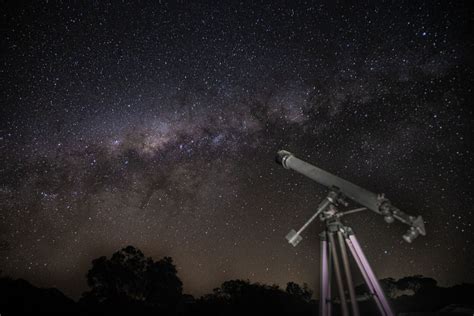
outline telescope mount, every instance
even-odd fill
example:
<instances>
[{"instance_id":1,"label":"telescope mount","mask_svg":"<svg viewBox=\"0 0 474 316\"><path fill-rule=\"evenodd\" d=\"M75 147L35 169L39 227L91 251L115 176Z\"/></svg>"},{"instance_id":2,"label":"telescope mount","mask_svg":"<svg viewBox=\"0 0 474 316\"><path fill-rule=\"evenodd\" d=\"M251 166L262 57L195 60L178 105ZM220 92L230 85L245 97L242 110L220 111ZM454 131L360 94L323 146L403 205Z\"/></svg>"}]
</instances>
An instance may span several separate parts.
<instances>
[{"instance_id":1,"label":"telescope mount","mask_svg":"<svg viewBox=\"0 0 474 316\"><path fill-rule=\"evenodd\" d=\"M355 235L351 227L344 225L341 221L341 217L350 214L366 210L366 208L359 208L344 212L340 212L336 207L340 205L347 206L345 198L339 191L338 187L332 187L324 200L320 203L316 212L298 231L291 230L286 238L294 247L302 240L301 233L312 221L318 217L325 223L325 230L320 233L320 254L321 258L320 267L320 316L331 316L332 303L337 301L332 298L331 291L332 272L334 272L342 314L344 316L349 316L349 310L348 303L349 301L353 316L359 316L358 298L356 296L347 250L348 249L352 256L369 290L369 297L373 298L381 314L385 316L391 316L395 315ZM342 261L342 270L340 263Z\"/></svg>"}]
</instances>

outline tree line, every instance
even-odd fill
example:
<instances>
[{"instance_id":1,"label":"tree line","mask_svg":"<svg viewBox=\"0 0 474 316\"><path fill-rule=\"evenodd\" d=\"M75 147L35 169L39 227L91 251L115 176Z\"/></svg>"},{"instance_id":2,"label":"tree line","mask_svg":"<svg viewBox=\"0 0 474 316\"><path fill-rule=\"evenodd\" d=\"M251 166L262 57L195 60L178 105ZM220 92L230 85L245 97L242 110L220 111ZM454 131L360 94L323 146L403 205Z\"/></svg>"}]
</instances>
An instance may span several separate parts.
<instances>
[{"instance_id":1,"label":"tree line","mask_svg":"<svg viewBox=\"0 0 474 316\"><path fill-rule=\"evenodd\" d=\"M0 277L0 315L7 315L140 315L318 315L318 302L306 284L300 285L290 281L284 289L276 285L252 283L248 280L230 280L224 282L210 293L198 298L183 293L183 284L177 274L176 268L171 257L165 257L157 261L145 256L140 250L131 245L116 252L109 258L103 256L92 261L92 266L87 275L88 289L76 303L56 289L43 289L35 287L24 280L16 280L6 277ZM469 306L474 296L474 284L463 284L448 288L439 287L434 279L421 276L412 276L396 280L392 278L382 279L381 283L396 312L435 312L460 304ZM360 301L361 315L377 315L377 311L373 302L367 294L367 288L363 284L355 287Z\"/></svg>"}]
</instances>

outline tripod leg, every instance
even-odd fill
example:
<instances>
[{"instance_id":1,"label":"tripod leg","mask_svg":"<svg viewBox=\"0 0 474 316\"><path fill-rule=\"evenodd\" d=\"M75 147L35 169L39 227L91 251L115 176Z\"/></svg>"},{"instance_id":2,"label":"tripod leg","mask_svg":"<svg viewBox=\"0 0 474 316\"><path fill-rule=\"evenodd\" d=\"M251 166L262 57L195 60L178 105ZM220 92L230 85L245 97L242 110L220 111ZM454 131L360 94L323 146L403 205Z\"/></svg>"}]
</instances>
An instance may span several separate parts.
<instances>
[{"instance_id":1,"label":"tripod leg","mask_svg":"<svg viewBox=\"0 0 474 316\"><path fill-rule=\"evenodd\" d=\"M360 269L369 288L374 294L374 298L382 314L388 316L393 316L395 315L391 308L389 303L383 292L379 283L364 254L359 244L357 239L354 234L350 234L346 241L353 254Z\"/></svg>"},{"instance_id":2,"label":"tripod leg","mask_svg":"<svg viewBox=\"0 0 474 316\"><path fill-rule=\"evenodd\" d=\"M332 282L332 251L328 244L326 244L328 258L327 263L328 276L327 293L328 306L327 307L327 315L330 316L332 315L332 290L331 286Z\"/></svg>"},{"instance_id":3,"label":"tripod leg","mask_svg":"<svg viewBox=\"0 0 474 316\"><path fill-rule=\"evenodd\" d=\"M355 290L354 289L353 280L350 268L349 261L346 249L346 244L345 244L343 235L341 231L338 231L338 238L341 252L341 256L346 276L347 284L351 303L352 311L354 316L359 316L359 311L358 304L356 300Z\"/></svg>"},{"instance_id":4,"label":"tripod leg","mask_svg":"<svg viewBox=\"0 0 474 316\"><path fill-rule=\"evenodd\" d=\"M349 314L343 286L341 271L340 269L338 256L336 251L336 247L333 234L334 233L330 232L328 234L330 247L331 247L333 258L333 264L338 288L341 307L342 315L345 316L349 316Z\"/></svg>"},{"instance_id":5,"label":"tripod leg","mask_svg":"<svg viewBox=\"0 0 474 316\"><path fill-rule=\"evenodd\" d=\"M321 257L320 270L320 279L321 277L320 286L320 316L330 316L328 308L329 299L328 298L328 294L330 289L329 286L329 273L328 269L329 265L328 256L328 247L326 237L326 232L320 233L320 253Z\"/></svg>"},{"instance_id":6,"label":"tripod leg","mask_svg":"<svg viewBox=\"0 0 474 316\"><path fill-rule=\"evenodd\" d=\"M376 297L375 291L371 281L370 280L354 248L351 241L347 238L345 240L347 245L353 256L354 260L355 260L360 271L368 288L369 288L370 294L372 297ZM378 299L374 299L381 313L384 315L383 308Z\"/></svg>"}]
</instances>

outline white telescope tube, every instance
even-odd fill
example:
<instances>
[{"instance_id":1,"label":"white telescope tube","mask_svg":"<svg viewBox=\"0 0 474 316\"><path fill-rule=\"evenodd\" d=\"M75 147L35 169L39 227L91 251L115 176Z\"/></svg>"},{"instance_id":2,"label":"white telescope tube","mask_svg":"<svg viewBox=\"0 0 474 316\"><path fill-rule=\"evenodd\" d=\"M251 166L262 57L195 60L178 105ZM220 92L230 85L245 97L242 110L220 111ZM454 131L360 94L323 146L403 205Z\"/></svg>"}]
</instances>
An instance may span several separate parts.
<instances>
[{"instance_id":1,"label":"white telescope tube","mask_svg":"<svg viewBox=\"0 0 474 316\"><path fill-rule=\"evenodd\" d=\"M323 170L304 161L296 157L291 153L284 150L279 150L277 158L277 162L281 163L286 169L292 169L329 188L333 187L337 187L344 195L362 205L375 212L380 213L380 206L381 202L377 194L373 193Z\"/></svg>"}]
</instances>

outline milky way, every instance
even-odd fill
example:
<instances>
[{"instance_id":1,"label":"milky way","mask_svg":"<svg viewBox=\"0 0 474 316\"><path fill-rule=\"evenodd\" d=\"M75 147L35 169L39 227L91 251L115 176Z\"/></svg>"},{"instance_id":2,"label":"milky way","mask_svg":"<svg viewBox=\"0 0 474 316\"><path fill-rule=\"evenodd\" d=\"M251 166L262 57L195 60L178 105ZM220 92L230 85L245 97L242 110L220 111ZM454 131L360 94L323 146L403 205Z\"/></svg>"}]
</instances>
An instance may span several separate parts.
<instances>
[{"instance_id":1,"label":"milky way","mask_svg":"<svg viewBox=\"0 0 474 316\"><path fill-rule=\"evenodd\" d=\"M76 298L86 287L85 276L91 260L131 244L152 257L173 256L187 292L200 296L227 279L240 278L267 283L306 282L314 288L318 281L319 250L317 234L323 227L314 223L297 249L287 244L283 236L310 216L327 191L315 183L274 163L273 159L278 149L288 149L303 159L376 192L383 192L402 210L425 217L428 235L409 245L400 239L406 228L400 224L387 225L377 214L361 214L348 218L380 277L399 277L416 274L434 277L443 284L474 281L472 247L473 240L471 147L472 45L468 33L471 12L460 2L441 4L411 2L365 6L347 6L308 2L288 6L272 2L215 4L186 1L137 4L97 2L86 4L34 3L20 8L10 2L2 15L2 68L0 220L0 268L4 274L24 278L40 286L55 286Z\"/></svg>"}]
</instances>

